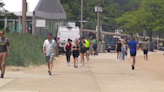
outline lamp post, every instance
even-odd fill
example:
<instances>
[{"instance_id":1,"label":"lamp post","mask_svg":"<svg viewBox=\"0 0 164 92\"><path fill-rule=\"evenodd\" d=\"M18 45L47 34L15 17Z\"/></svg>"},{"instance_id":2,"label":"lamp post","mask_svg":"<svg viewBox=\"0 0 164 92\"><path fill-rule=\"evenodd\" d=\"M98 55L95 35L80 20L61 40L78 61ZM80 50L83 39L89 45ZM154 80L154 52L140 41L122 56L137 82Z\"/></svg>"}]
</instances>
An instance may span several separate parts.
<instances>
[{"instance_id":1,"label":"lamp post","mask_svg":"<svg viewBox=\"0 0 164 92\"><path fill-rule=\"evenodd\" d=\"M80 33L81 31L80 35L82 38L83 34L83 0L81 0L81 29Z\"/></svg>"},{"instance_id":2,"label":"lamp post","mask_svg":"<svg viewBox=\"0 0 164 92\"><path fill-rule=\"evenodd\" d=\"M22 7L22 18L23 30L23 35L27 34L26 33L26 15L27 9L26 0L22 0L22 4L23 2Z\"/></svg>"},{"instance_id":3,"label":"lamp post","mask_svg":"<svg viewBox=\"0 0 164 92\"><path fill-rule=\"evenodd\" d=\"M100 9L100 0L98 0L97 11L97 42L99 43L100 30L100 13L99 15Z\"/></svg>"}]
</instances>

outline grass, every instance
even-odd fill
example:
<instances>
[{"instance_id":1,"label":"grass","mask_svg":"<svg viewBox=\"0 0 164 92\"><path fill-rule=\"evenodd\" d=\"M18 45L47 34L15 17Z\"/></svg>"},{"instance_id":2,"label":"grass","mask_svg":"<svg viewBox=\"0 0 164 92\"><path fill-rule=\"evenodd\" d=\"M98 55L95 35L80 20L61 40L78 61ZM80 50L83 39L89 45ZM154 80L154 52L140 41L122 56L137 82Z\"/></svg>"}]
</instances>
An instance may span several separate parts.
<instances>
[{"instance_id":1,"label":"grass","mask_svg":"<svg viewBox=\"0 0 164 92\"><path fill-rule=\"evenodd\" d=\"M26 34L26 36L23 36L23 34L15 33L17 32L11 32L9 33L5 33L5 36L10 39L9 40L11 48L11 54L12 56L7 58L7 63L5 63L9 66L21 66L25 67L31 65L37 65L44 64L45 62L45 57L42 50L44 40L46 39L38 36L37 36L29 34Z\"/></svg>"}]
</instances>

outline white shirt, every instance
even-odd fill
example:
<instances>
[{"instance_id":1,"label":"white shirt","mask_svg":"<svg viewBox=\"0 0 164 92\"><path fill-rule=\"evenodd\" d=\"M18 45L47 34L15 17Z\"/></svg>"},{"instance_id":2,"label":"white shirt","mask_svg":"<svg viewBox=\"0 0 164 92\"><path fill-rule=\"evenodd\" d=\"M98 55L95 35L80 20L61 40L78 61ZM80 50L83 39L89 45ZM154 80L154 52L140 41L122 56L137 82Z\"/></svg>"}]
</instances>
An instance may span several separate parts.
<instances>
[{"instance_id":1,"label":"white shirt","mask_svg":"<svg viewBox=\"0 0 164 92\"><path fill-rule=\"evenodd\" d=\"M52 39L52 40L49 41L48 39L44 41L43 47L45 47L46 51L46 56L56 55L55 54L55 47L57 46L56 41Z\"/></svg>"}]
</instances>

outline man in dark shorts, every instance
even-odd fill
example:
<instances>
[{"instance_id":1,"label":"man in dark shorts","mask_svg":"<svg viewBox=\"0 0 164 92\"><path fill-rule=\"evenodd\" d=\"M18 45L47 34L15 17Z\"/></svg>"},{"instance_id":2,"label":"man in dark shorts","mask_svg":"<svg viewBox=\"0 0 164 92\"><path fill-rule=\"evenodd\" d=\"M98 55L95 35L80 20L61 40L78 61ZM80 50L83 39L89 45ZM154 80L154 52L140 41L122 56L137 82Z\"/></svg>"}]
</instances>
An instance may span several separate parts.
<instances>
[{"instance_id":1,"label":"man in dark shorts","mask_svg":"<svg viewBox=\"0 0 164 92\"><path fill-rule=\"evenodd\" d=\"M89 60L89 56L90 50L89 52L90 48L90 42L89 37L86 37L85 42L86 55L86 58L88 62Z\"/></svg>"},{"instance_id":2,"label":"man in dark shorts","mask_svg":"<svg viewBox=\"0 0 164 92\"><path fill-rule=\"evenodd\" d=\"M96 55L98 55L97 50L97 42L96 38L92 40L94 53L94 57Z\"/></svg>"},{"instance_id":3,"label":"man in dark shorts","mask_svg":"<svg viewBox=\"0 0 164 92\"><path fill-rule=\"evenodd\" d=\"M1 78L5 77L4 76L5 71L5 67L7 56L7 46L9 51L8 54L9 58L11 56L10 51L11 53L10 48L10 46L8 38L4 37L4 31L0 31L0 66L1 74Z\"/></svg>"},{"instance_id":4,"label":"man in dark shorts","mask_svg":"<svg viewBox=\"0 0 164 92\"><path fill-rule=\"evenodd\" d=\"M128 45L130 48L131 61L132 65L132 70L136 69L135 68L134 66L135 66L136 59L135 59L137 51L139 48L138 42L135 41L135 37L134 39L133 37L131 41L129 41Z\"/></svg>"},{"instance_id":5,"label":"man in dark shorts","mask_svg":"<svg viewBox=\"0 0 164 92\"><path fill-rule=\"evenodd\" d=\"M142 48L144 55L144 59L147 60L148 60L148 52L150 49L149 44L146 39L145 40L142 44Z\"/></svg>"}]
</instances>

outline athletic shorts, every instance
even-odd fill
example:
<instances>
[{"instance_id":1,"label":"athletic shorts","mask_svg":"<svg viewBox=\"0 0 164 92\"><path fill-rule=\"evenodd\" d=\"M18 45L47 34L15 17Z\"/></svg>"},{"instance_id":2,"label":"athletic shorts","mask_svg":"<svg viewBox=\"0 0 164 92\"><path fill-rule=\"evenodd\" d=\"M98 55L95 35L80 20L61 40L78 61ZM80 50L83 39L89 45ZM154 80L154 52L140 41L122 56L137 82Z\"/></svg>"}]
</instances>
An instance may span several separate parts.
<instances>
[{"instance_id":1,"label":"athletic shorts","mask_svg":"<svg viewBox=\"0 0 164 92\"><path fill-rule=\"evenodd\" d=\"M84 50L80 50L81 55L82 54L86 53L86 51Z\"/></svg>"},{"instance_id":2,"label":"athletic shorts","mask_svg":"<svg viewBox=\"0 0 164 92\"><path fill-rule=\"evenodd\" d=\"M53 62L54 60L54 55L49 55L51 56L46 56L46 62Z\"/></svg>"},{"instance_id":3,"label":"athletic shorts","mask_svg":"<svg viewBox=\"0 0 164 92\"><path fill-rule=\"evenodd\" d=\"M89 51L89 47L84 48L87 50L85 51Z\"/></svg>"},{"instance_id":4,"label":"athletic shorts","mask_svg":"<svg viewBox=\"0 0 164 92\"><path fill-rule=\"evenodd\" d=\"M76 57L77 59L79 55L79 51L78 50L74 50L73 52L73 56L74 60Z\"/></svg>"},{"instance_id":5,"label":"athletic shorts","mask_svg":"<svg viewBox=\"0 0 164 92\"><path fill-rule=\"evenodd\" d=\"M131 57L136 56L136 53L130 53Z\"/></svg>"},{"instance_id":6,"label":"athletic shorts","mask_svg":"<svg viewBox=\"0 0 164 92\"><path fill-rule=\"evenodd\" d=\"M146 56L148 54L148 50L143 50L143 52Z\"/></svg>"}]
</instances>

